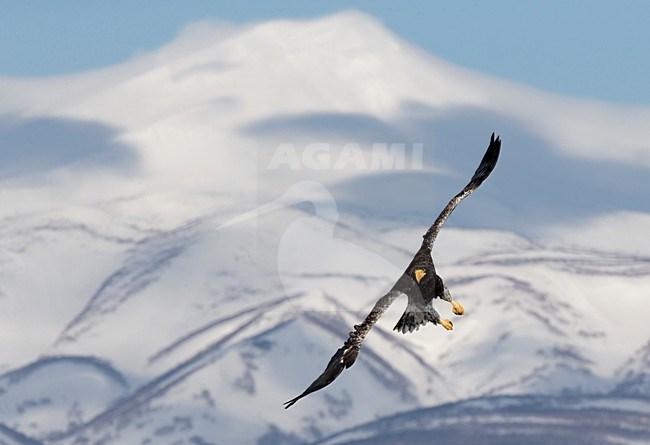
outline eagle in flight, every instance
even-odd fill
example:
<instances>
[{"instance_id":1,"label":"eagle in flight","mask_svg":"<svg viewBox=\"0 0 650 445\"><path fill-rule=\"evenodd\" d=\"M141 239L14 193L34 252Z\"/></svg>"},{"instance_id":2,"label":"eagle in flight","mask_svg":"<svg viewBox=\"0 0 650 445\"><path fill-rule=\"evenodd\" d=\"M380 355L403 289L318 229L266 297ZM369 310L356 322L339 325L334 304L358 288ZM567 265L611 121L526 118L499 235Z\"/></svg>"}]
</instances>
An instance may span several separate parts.
<instances>
[{"instance_id":1,"label":"eagle in flight","mask_svg":"<svg viewBox=\"0 0 650 445\"><path fill-rule=\"evenodd\" d=\"M440 276L436 273L432 258L432 246L443 224L458 204L480 186L483 181L488 177L496 165L500 153L501 139L492 132L490 143L482 160L468 184L456 195L451 199L423 237L422 245L404 272L386 295L380 298L362 323L354 326L343 346L336 352L321 375L300 395L284 403L286 410L302 398L329 385L341 374L343 370L352 366L357 358L362 343L369 331L398 296L405 293L408 298L406 310L393 329L403 333L411 332L430 322L449 330L453 329L452 321L446 319L442 319L431 303L436 297L451 303L455 315L462 315L465 311L460 304L452 299L450 292Z\"/></svg>"}]
</instances>

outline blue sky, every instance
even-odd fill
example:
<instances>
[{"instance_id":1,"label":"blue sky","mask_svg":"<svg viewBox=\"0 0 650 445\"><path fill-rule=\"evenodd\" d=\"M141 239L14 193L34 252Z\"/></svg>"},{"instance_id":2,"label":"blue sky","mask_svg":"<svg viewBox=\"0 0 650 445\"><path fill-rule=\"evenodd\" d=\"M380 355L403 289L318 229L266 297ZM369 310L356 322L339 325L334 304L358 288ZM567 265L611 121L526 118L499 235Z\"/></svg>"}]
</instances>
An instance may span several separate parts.
<instances>
[{"instance_id":1,"label":"blue sky","mask_svg":"<svg viewBox=\"0 0 650 445\"><path fill-rule=\"evenodd\" d=\"M399 2L383 0L366 1L312 0L271 1L267 0L214 1L202 0L170 1L166 0L112 1L63 0L59 1L0 0L0 76L44 76L74 72L106 66L129 59L139 52L155 49L172 39L181 27L191 21L214 18L240 23L283 17L304 18L315 17L345 9L357 9L375 16L397 34L436 55L462 66L531 85L560 94L605 100L623 104L650 106L650 1L636 0L491 0L422 1Z\"/></svg>"}]
</instances>

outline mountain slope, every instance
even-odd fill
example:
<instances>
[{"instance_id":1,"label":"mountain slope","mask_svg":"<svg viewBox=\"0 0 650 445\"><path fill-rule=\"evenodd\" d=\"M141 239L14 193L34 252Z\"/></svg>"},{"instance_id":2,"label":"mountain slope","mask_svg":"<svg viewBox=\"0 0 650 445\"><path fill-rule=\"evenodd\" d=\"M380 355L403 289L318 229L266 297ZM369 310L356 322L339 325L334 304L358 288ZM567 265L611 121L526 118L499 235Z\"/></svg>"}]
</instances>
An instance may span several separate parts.
<instances>
[{"instance_id":1,"label":"mountain slope","mask_svg":"<svg viewBox=\"0 0 650 445\"><path fill-rule=\"evenodd\" d=\"M255 271L253 280L226 271L236 253L226 254L228 246L218 234L224 231L233 252L243 253L250 242L250 230L237 230L237 225L214 232L210 217L192 226L194 240L182 235L183 252L162 263L156 260L188 225L153 237L169 240L164 243L139 242L150 261L140 266L131 259L142 251L135 249L107 280L127 294L90 312L108 285L100 283L101 293L89 294L89 304L70 323L49 353L64 357L91 352L111 362L125 380L126 393L97 411L75 398L79 421L67 423L41 412L32 412L38 428L32 437L69 443L82 439L134 443L144 440L189 440L195 436L208 440L216 427L230 440L252 441L275 432L310 441L379 417L427 406L497 394L607 394L628 381L619 371L650 336L641 319L645 316L625 309L643 303L643 292L650 278L647 268L630 269L636 258L570 249L557 250L504 233L446 229L437 248L438 268L468 312L464 317L454 319L456 330L450 333L431 327L405 337L390 331L405 304L399 301L368 339L357 364L332 387L301 402L293 418L281 409L280 402L297 392L320 371L353 324L357 323L389 282L410 259L405 244L416 244L420 229L389 231L379 240L394 257L388 260L363 247L378 240L359 236L360 230L339 228L339 236L331 238L331 222L306 211L289 208L272 212L256 232L256 245L262 252L275 250L276 266L265 269L264 255L244 257L237 269ZM0 399L7 415L22 415L13 393L32 401L21 387L11 384ZM144 285L119 285L119 270L129 270L127 277L143 277ZM348 262L373 266L351 275L346 265L332 261L338 254ZM618 308L603 318L612 290L618 294ZM324 257L305 263L303 252L319 248ZM197 276L185 282L201 284L179 290L177 284L189 273ZM224 255L206 262L204 253L218 250ZM27 435L22 420L7 425ZM77 381L68 392L86 393ZM438 304L440 312L449 317L450 308ZM373 406L361 409L365 400L373 400ZM146 320L148 334L143 336L142 321ZM40 378L51 383L52 374ZM270 283L279 279L275 292ZM79 366L66 373L73 377ZM572 299L564 298L568 286ZM263 283L268 291L255 290ZM190 273L185 264L195 265ZM251 411L257 420L251 424ZM195 268L204 263L205 271Z\"/></svg>"}]
</instances>

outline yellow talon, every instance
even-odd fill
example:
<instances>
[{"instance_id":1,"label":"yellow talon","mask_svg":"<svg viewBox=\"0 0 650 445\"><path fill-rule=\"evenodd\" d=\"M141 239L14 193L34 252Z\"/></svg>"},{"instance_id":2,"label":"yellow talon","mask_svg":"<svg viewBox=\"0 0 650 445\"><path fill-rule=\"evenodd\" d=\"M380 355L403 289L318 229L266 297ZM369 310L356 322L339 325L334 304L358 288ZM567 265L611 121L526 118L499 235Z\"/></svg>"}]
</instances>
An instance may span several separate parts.
<instances>
[{"instance_id":1,"label":"yellow talon","mask_svg":"<svg viewBox=\"0 0 650 445\"><path fill-rule=\"evenodd\" d=\"M418 283L420 282L422 278L426 275L426 272L424 270L420 269L416 269L415 272L415 278Z\"/></svg>"},{"instance_id":2,"label":"yellow talon","mask_svg":"<svg viewBox=\"0 0 650 445\"><path fill-rule=\"evenodd\" d=\"M439 322L446 330L451 330L453 329L453 325L451 321L446 319L440 319Z\"/></svg>"},{"instance_id":3,"label":"yellow talon","mask_svg":"<svg viewBox=\"0 0 650 445\"><path fill-rule=\"evenodd\" d=\"M463 315L465 311L464 310L463 306L459 303L455 301L452 301L451 303L453 307L453 313L457 315Z\"/></svg>"}]
</instances>

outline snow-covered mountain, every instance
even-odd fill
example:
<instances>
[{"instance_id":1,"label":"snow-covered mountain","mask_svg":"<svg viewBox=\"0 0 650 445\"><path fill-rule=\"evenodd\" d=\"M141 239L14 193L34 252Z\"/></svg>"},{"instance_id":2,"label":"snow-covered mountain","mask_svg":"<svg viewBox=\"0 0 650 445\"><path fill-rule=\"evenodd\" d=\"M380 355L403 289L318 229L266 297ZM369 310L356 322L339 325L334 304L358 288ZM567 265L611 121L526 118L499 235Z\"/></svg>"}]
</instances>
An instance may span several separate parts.
<instances>
[{"instance_id":1,"label":"snow-covered mountain","mask_svg":"<svg viewBox=\"0 0 650 445\"><path fill-rule=\"evenodd\" d=\"M0 79L0 331L4 340L0 366L0 444L402 443L415 440L498 443L647 443L650 438L648 287L650 283L650 206L647 198L650 149L646 138L650 109L621 107L557 96L461 69L411 47L367 16L350 11L313 21L277 21L240 27L219 23L194 24L166 47L111 68L52 79ZM447 199L462 187L478 163L493 128L504 140L501 159L492 177L451 216L433 251L438 270L467 312L450 332L431 326L406 336L391 331L406 304L401 298L368 336L357 363L333 384L286 411L281 404L304 389L410 260L425 230ZM406 161L374 169L372 159L381 144L403 143ZM450 318L452 308L438 303L439 312ZM313 148L321 149L319 158L308 158Z\"/></svg>"}]
</instances>

